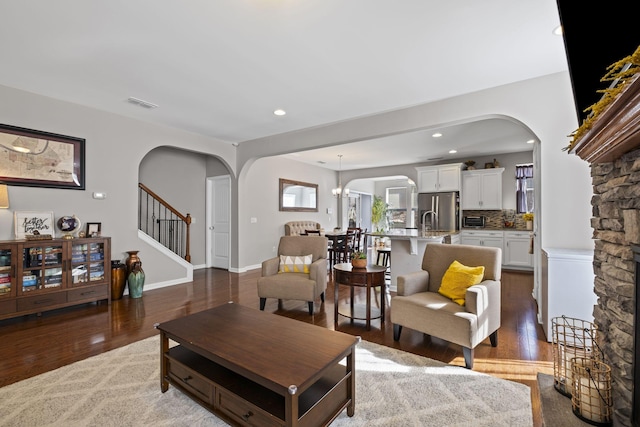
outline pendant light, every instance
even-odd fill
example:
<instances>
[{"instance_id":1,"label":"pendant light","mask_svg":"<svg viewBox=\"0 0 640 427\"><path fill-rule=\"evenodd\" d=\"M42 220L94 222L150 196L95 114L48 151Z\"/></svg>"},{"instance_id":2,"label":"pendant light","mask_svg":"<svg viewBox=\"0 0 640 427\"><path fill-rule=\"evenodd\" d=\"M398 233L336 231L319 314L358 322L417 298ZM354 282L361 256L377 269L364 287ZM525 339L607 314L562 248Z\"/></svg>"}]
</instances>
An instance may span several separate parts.
<instances>
[{"instance_id":1,"label":"pendant light","mask_svg":"<svg viewBox=\"0 0 640 427\"><path fill-rule=\"evenodd\" d=\"M341 160L343 155L342 154L338 155L339 159L338 183L338 187L331 190L334 197L338 198L343 197L348 197L349 193L349 192L348 188L343 190L341 180Z\"/></svg>"}]
</instances>

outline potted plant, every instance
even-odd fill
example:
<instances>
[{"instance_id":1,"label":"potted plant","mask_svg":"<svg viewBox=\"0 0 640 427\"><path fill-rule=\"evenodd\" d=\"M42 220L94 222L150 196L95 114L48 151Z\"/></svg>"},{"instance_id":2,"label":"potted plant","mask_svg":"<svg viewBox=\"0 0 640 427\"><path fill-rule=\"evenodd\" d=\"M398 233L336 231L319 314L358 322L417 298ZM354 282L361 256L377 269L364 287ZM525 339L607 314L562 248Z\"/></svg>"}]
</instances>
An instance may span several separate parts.
<instances>
[{"instance_id":1,"label":"potted plant","mask_svg":"<svg viewBox=\"0 0 640 427\"><path fill-rule=\"evenodd\" d=\"M528 230L532 230L533 228L533 224L534 214L529 212L528 212L524 214L523 214L522 218L526 223L526 229Z\"/></svg>"},{"instance_id":2,"label":"potted plant","mask_svg":"<svg viewBox=\"0 0 640 427\"><path fill-rule=\"evenodd\" d=\"M354 268L366 268L367 264L367 256L366 252L360 251L354 251L351 255L351 263Z\"/></svg>"},{"instance_id":3,"label":"potted plant","mask_svg":"<svg viewBox=\"0 0 640 427\"><path fill-rule=\"evenodd\" d=\"M384 201L381 196L376 195L373 200L372 207L371 221L376 227L376 232L382 232L385 230L385 226L384 222L386 218L388 206Z\"/></svg>"}]
</instances>

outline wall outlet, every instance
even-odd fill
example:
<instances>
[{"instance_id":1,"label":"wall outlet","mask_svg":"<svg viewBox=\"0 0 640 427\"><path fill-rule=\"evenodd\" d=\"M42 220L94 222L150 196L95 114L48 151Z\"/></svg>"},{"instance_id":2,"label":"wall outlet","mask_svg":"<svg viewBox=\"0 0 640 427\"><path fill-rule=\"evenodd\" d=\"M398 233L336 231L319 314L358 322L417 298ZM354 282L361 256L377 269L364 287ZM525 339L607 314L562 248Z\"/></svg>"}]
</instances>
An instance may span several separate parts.
<instances>
[{"instance_id":1,"label":"wall outlet","mask_svg":"<svg viewBox=\"0 0 640 427\"><path fill-rule=\"evenodd\" d=\"M332 213L333 215L333 209L331 208L327 208L326 210L327 214L331 215Z\"/></svg>"},{"instance_id":2,"label":"wall outlet","mask_svg":"<svg viewBox=\"0 0 640 427\"><path fill-rule=\"evenodd\" d=\"M276 246L273 246L272 248L272 252L274 252L275 254L276 250Z\"/></svg>"},{"instance_id":3,"label":"wall outlet","mask_svg":"<svg viewBox=\"0 0 640 427\"><path fill-rule=\"evenodd\" d=\"M251 217L250 219L250 223L257 223L257 218L255 217Z\"/></svg>"}]
</instances>

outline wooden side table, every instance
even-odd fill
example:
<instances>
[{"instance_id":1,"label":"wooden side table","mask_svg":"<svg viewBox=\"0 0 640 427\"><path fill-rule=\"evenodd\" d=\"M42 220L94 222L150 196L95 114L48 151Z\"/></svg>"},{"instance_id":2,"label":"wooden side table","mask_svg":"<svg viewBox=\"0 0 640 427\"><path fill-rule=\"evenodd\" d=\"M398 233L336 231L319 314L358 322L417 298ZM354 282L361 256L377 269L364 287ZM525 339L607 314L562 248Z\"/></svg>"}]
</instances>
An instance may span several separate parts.
<instances>
[{"instance_id":1,"label":"wooden side table","mask_svg":"<svg viewBox=\"0 0 640 427\"><path fill-rule=\"evenodd\" d=\"M370 324L372 319L381 318L381 323L384 323L385 313L385 275L386 267L369 264L366 268L353 268L350 263L342 263L334 265L334 330L338 328L338 316L341 315L352 319L366 320L366 329L370 331ZM339 309L339 285L351 286L350 302L348 311ZM366 287L366 306L354 304L354 291L355 287ZM371 304L371 288L381 287L381 299L380 309L372 309Z\"/></svg>"}]
</instances>

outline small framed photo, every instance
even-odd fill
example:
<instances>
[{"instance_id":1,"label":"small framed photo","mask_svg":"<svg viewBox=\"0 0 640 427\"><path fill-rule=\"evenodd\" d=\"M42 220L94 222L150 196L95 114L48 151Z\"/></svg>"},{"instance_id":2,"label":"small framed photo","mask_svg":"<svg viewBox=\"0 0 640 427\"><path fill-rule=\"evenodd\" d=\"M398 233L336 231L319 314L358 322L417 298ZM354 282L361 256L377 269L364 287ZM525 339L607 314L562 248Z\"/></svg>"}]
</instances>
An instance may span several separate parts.
<instances>
[{"instance_id":1,"label":"small framed photo","mask_svg":"<svg viewBox=\"0 0 640 427\"><path fill-rule=\"evenodd\" d=\"M101 235L101 223L87 223L86 226L86 237L100 237Z\"/></svg>"},{"instance_id":2,"label":"small framed photo","mask_svg":"<svg viewBox=\"0 0 640 427\"><path fill-rule=\"evenodd\" d=\"M49 235L53 236L55 233L54 216L52 211L47 212L25 211L14 211L15 237L17 239L25 239L27 235Z\"/></svg>"}]
</instances>

